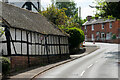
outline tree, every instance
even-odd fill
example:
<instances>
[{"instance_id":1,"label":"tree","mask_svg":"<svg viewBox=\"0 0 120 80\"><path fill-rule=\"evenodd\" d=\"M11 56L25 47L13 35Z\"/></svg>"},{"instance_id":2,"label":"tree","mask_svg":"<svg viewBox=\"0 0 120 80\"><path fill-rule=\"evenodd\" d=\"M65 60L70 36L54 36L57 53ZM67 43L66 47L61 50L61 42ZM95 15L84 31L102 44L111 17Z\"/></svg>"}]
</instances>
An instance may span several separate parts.
<instances>
[{"instance_id":1,"label":"tree","mask_svg":"<svg viewBox=\"0 0 120 80\"><path fill-rule=\"evenodd\" d=\"M116 19L120 19L120 9L119 11L120 7L120 1L118 2L106 2L103 0L99 0L101 1L96 0L97 5L96 3L97 7L96 5L97 12L95 13L102 17L106 18L110 17L108 18L111 18L115 17Z\"/></svg>"},{"instance_id":2,"label":"tree","mask_svg":"<svg viewBox=\"0 0 120 80\"><path fill-rule=\"evenodd\" d=\"M70 1L72 2L56 2L56 7L59 9L66 8L67 10L65 12L68 17L73 17L77 12L78 8L76 8L76 5L74 1Z\"/></svg>"},{"instance_id":3,"label":"tree","mask_svg":"<svg viewBox=\"0 0 120 80\"><path fill-rule=\"evenodd\" d=\"M4 31L1 27L0 30L0 39L4 33Z\"/></svg>"},{"instance_id":4,"label":"tree","mask_svg":"<svg viewBox=\"0 0 120 80\"><path fill-rule=\"evenodd\" d=\"M42 11L41 14L45 16L45 17L56 25L58 26L59 25L65 25L68 19L68 18L65 13L66 8L65 10L65 8L61 9L57 9L54 5L52 5L48 7L46 11Z\"/></svg>"}]
</instances>

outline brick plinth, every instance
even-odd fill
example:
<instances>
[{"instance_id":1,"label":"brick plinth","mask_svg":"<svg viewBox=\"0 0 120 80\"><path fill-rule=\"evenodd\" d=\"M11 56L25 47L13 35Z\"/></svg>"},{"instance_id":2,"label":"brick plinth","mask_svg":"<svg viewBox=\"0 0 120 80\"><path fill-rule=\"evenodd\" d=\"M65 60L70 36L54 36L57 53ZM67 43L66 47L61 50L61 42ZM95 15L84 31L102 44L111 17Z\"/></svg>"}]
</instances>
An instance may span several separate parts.
<instances>
[{"instance_id":1,"label":"brick plinth","mask_svg":"<svg viewBox=\"0 0 120 80\"><path fill-rule=\"evenodd\" d=\"M11 65L11 70L14 71L19 69L23 69L34 66L38 66L39 65L40 66L49 64L48 61L48 57L46 56L29 56L29 62L28 60L28 56L12 56L10 57ZM64 60L69 58L69 55L62 55L60 58L60 55L52 55L50 56L49 57L49 62L52 63L53 63Z\"/></svg>"}]
</instances>

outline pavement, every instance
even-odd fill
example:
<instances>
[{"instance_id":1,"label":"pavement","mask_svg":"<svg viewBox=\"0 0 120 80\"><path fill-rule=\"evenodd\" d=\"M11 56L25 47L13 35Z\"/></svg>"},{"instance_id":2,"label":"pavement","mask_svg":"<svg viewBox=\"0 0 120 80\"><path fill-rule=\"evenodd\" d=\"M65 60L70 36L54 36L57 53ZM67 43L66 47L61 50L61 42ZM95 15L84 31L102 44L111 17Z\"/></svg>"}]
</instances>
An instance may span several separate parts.
<instances>
[{"instance_id":1,"label":"pavement","mask_svg":"<svg viewBox=\"0 0 120 80\"><path fill-rule=\"evenodd\" d=\"M45 66L36 68L22 73L16 73L16 75L10 76L10 79L8 80L20 79L24 79L22 78L26 79L31 80L35 78L37 76L51 69L61 65L72 61L84 56L90 54L90 53L95 51L95 50L99 49L99 47L90 45L85 45L86 47L85 46L86 50L85 53L81 54L70 55L71 59L70 59L56 63L47 65Z\"/></svg>"}]
</instances>

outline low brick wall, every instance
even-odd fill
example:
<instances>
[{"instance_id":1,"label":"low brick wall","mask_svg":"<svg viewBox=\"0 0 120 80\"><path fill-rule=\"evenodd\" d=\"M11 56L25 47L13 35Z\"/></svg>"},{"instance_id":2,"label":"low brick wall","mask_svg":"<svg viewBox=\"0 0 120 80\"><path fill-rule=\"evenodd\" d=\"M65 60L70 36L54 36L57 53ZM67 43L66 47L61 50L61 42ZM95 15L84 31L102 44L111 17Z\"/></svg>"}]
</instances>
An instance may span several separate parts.
<instances>
[{"instance_id":1,"label":"low brick wall","mask_svg":"<svg viewBox=\"0 0 120 80\"><path fill-rule=\"evenodd\" d=\"M46 56L29 56L29 65L28 62L28 56L12 56L10 57L11 65L11 71L15 71L19 69L23 69L34 66L41 66L49 64L48 61L48 57ZM69 55L62 55L60 58L60 55L50 55L49 58L49 62L52 63L58 62L64 60L68 59L69 57Z\"/></svg>"}]
</instances>

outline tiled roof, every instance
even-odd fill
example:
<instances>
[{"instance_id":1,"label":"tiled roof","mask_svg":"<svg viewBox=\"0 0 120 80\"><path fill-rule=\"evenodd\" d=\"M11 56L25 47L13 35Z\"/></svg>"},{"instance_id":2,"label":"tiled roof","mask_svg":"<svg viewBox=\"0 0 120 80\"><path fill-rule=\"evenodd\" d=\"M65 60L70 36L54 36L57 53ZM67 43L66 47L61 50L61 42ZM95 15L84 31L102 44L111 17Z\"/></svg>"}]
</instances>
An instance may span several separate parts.
<instances>
[{"instance_id":1,"label":"tiled roof","mask_svg":"<svg viewBox=\"0 0 120 80\"><path fill-rule=\"evenodd\" d=\"M0 7L0 16L9 23L11 27L23 29L37 32L45 34L49 34L60 35L64 35L65 37L65 34L57 28L50 23L45 17L38 13L32 12L25 9L20 8L12 5L1 2L0 1L0 5L3 5L1 6ZM2 14L1 12L2 10Z\"/></svg>"},{"instance_id":2,"label":"tiled roof","mask_svg":"<svg viewBox=\"0 0 120 80\"><path fill-rule=\"evenodd\" d=\"M114 19L96 19L98 20L94 19L89 20L91 21L87 21L82 25L84 26L85 25L89 25L102 23L111 22L116 20Z\"/></svg>"}]
</instances>

